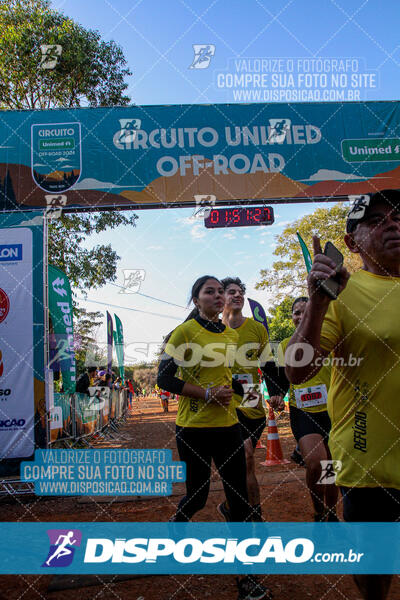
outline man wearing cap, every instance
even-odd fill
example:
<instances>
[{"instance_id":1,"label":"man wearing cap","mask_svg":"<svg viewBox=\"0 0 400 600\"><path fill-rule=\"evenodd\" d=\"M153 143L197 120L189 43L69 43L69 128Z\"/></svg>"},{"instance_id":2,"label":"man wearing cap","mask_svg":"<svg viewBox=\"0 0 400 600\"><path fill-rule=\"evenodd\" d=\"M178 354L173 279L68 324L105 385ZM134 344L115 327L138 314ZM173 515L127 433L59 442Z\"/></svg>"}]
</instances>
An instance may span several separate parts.
<instances>
[{"instance_id":1,"label":"man wearing cap","mask_svg":"<svg viewBox=\"0 0 400 600\"><path fill-rule=\"evenodd\" d=\"M309 299L302 321L289 343L288 348L294 345L286 371L290 382L298 384L308 379L320 369L321 358L332 352L334 357L331 384L328 397L328 410L332 424L329 441L332 458L343 463L337 473L336 482L343 494L343 512L345 521L400 521L400 321L399 317L400 297L400 190L387 190L357 199L348 216L344 240L350 251L359 254L363 262L362 269L350 276L345 267L335 268L334 262L322 253L319 238L313 237L314 261L308 277ZM388 595L391 579L390 575L356 575L355 580L364 599L384 600ZM338 299L332 301L323 291L319 283L333 276L340 282ZM305 355L301 347L304 343L312 346L313 359L304 366L300 358Z\"/></svg>"}]
</instances>

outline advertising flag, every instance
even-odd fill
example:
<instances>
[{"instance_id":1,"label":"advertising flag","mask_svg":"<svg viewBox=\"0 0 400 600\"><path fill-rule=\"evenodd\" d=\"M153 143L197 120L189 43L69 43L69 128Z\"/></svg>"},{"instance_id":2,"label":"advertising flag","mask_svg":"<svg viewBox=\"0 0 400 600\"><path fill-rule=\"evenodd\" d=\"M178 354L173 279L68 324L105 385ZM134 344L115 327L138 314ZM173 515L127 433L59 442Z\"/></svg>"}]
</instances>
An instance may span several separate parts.
<instances>
[{"instance_id":1,"label":"advertising flag","mask_svg":"<svg viewBox=\"0 0 400 600\"><path fill-rule=\"evenodd\" d=\"M48 265L49 310L57 345L57 361L60 365L63 379L63 383L64 393L75 393L76 387L76 371L73 330L73 311L71 287L68 278L64 272L53 265Z\"/></svg>"},{"instance_id":2,"label":"advertising flag","mask_svg":"<svg viewBox=\"0 0 400 600\"><path fill-rule=\"evenodd\" d=\"M266 329L269 336L269 333L267 319L265 312L263 308L260 303L249 298L248 299L248 300L253 316L254 319L262 324Z\"/></svg>"},{"instance_id":3,"label":"advertising flag","mask_svg":"<svg viewBox=\"0 0 400 600\"><path fill-rule=\"evenodd\" d=\"M124 383L124 352L123 329L122 324L118 316L114 313L115 324L116 328L114 338L115 343L120 376Z\"/></svg>"},{"instance_id":4,"label":"advertising flag","mask_svg":"<svg viewBox=\"0 0 400 600\"><path fill-rule=\"evenodd\" d=\"M106 314L107 318L107 372L111 374L112 368L112 360L113 338L113 323L112 318L109 312L107 310Z\"/></svg>"},{"instance_id":5,"label":"advertising flag","mask_svg":"<svg viewBox=\"0 0 400 600\"><path fill-rule=\"evenodd\" d=\"M309 273L311 269L312 265L312 258L306 244L305 243L301 236L299 232L295 232L297 233L298 240L300 244L303 255L304 260L307 271L307 273Z\"/></svg>"}]
</instances>

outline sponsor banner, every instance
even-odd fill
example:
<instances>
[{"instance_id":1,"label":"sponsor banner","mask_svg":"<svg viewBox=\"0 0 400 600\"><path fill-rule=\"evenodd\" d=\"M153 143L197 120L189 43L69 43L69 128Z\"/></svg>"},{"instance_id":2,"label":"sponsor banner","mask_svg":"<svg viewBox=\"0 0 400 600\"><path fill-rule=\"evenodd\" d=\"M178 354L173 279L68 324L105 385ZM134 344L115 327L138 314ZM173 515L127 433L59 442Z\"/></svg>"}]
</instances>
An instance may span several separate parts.
<instances>
[{"instance_id":1,"label":"sponsor banner","mask_svg":"<svg viewBox=\"0 0 400 600\"><path fill-rule=\"evenodd\" d=\"M61 393L54 393L54 407L61 410L62 416L62 437L68 437L72 436L73 431L72 424L72 404L71 406L72 398L70 395Z\"/></svg>"},{"instance_id":2,"label":"sponsor banner","mask_svg":"<svg viewBox=\"0 0 400 600\"><path fill-rule=\"evenodd\" d=\"M13 474L13 459L27 458L33 454L34 446L43 448L46 444L46 409L44 379L44 324L43 265L43 213L37 212L19 213L0 213L0 256L0 389L5 390L0 400L0 453L2 472L5 476L9 470Z\"/></svg>"},{"instance_id":3,"label":"sponsor banner","mask_svg":"<svg viewBox=\"0 0 400 600\"><path fill-rule=\"evenodd\" d=\"M218 203L245 200L280 199L302 201L324 197L334 198L400 188L400 139L396 128L400 118L400 102L370 102L265 103L152 106L59 109L48 111L3 111L0 126L0 139L7 139L7 145L0 149L0 210L18 211L22 206L47 207L46 196L63 194L64 207L120 207L124 208L171 207L188 203L195 205L195 195L207 194L216 198Z\"/></svg>"},{"instance_id":4,"label":"sponsor banner","mask_svg":"<svg viewBox=\"0 0 400 600\"><path fill-rule=\"evenodd\" d=\"M0 262L0 334L1 366L0 387L3 393L0 397L0 442L1 454L3 458L29 457L34 451L34 343L33 320L33 250L32 231L26 227L1 229Z\"/></svg>"},{"instance_id":5,"label":"sponsor banner","mask_svg":"<svg viewBox=\"0 0 400 600\"><path fill-rule=\"evenodd\" d=\"M395 574L399 572L400 523L220 523L95 523L91 522L79 523L6 523L0 524L0 534L8 542L0 547L0 574L9 574L164 574L340 574L367 573Z\"/></svg>"},{"instance_id":6,"label":"sponsor banner","mask_svg":"<svg viewBox=\"0 0 400 600\"><path fill-rule=\"evenodd\" d=\"M63 388L65 393L75 393L76 385L76 372L75 355L73 331L73 314L72 295L69 281L65 273L56 267L49 265L48 270L49 309L54 331L56 335L57 349L57 358L61 368L63 383Z\"/></svg>"}]
</instances>

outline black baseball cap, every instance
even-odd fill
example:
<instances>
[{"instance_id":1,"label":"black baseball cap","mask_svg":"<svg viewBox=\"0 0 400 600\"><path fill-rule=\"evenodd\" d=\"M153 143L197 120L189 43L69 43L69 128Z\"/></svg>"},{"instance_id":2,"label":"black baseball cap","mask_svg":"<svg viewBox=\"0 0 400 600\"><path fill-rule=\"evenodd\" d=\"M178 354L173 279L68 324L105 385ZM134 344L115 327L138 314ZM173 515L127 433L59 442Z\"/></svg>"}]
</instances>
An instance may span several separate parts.
<instances>
[{"instance_id":1,"label":"black baseball cap","mask_svg":"<svg viewBox=\"0 0 400 600\"><path fill-rule=\"evenodd\" d=\"M373 194L367 194L358 196L355 200L348 214L346 224L346 233L352 233L356 229L357 225L365 219L368 214L368 210L377 202L385 202L395 208L400 208L400 190L396 189L389 189L380 191Z\"/></svg>"}]
</instances>

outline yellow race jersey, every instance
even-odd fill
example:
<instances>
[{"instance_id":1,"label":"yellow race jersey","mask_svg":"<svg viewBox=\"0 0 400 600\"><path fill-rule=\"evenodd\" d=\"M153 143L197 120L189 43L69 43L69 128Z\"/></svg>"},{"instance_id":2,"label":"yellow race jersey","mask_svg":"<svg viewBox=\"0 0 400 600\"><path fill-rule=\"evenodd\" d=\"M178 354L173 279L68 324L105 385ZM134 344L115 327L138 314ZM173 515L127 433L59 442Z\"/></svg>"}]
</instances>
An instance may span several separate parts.
<instances>
[{"instance_id":1,"label":"yellow race jersey","mask_svg":"<svg viewBox=\"0 0 400 600\"><path fill-rule=\"evenodd\" d=\"M330 386L331 376L331 364L325 364L315 376L300 384L291 384L289 391L289 404L307 412L321 412L327 410L327 399ZM289 342L291 338L289 337L282 341L278 348L278 359L281 366L284 366L284 356ZM330 356L326 362L330 361Z\"/></svg>"},{"instance_id":2,"label":"yellow race jersey","mask_svg":"<svg viewBox=\"0 0 400 600\"><path fill-rule=\"evenodd\" d=\"M165 348L166 354L174 358L179 367L179 377L186 382L200 386L204 388L225 385L232 387L232 371L238 338L236 331L227 327L222 333L210 332L193 318L179 326L174 330ZM209 402L180 395L176 424L185 427L226 427L234 425L238 420L233 399L228 407Z\"/></svg>"},{"instance_id":3,"label":"yellow race jersey","mask_svg":"<svg viewBox=\"0 0 400 600\"><path fill-rule=\"evenodd\" d=\"M250 318L246 318L243 324L234 330L237 332L239 337L235 362L233 369L233 377L243 384L259 384L259 379L258 369L260 356L264 363L271 356L267 331L262 324ZM262 402L262 392L256 406L251 406L254 402L248 401L234 393L234 400L236 407L244 413L246 417L253 419L265 417L265 411Z\"/></svg>"},{"instance_id":4,"label":"yellow race jersey","mask_svg":"<svg viewBox=\"0 0 400 600\"><path fill-rule=\"evenodd\" d=\"M337 485L367 487L385 486L400 489L400 324L399 317L400 295L400 278L380 276L361 270L352 275L345 289L335 301L331 302L322 327L321 346L334 354L331 385L328 398L328 409L332 424L329 443L333 458L342 461L342 468L337 474Z\"/></svg>"}]
</instances>

